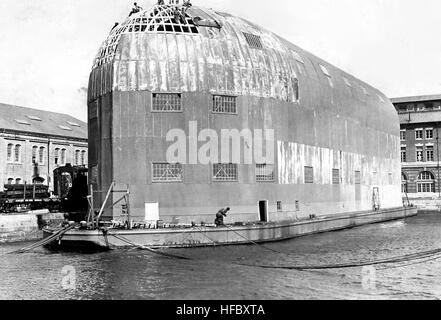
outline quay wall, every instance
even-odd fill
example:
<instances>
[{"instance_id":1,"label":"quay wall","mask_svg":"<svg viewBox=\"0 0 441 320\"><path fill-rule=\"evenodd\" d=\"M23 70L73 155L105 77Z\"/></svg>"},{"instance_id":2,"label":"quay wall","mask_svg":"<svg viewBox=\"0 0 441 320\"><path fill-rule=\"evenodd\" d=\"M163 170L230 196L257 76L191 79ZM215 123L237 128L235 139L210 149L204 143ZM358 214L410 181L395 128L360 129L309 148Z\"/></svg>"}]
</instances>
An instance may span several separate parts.
<instances>
[{"instance_id":1,"label":"quay wall","mask_svg":"<svg viewBox=\"0 0 441 320\"><path fill-rule=\"evenodd\" d=\"M34 213L30 214L4 215L0 215L0 244L3 243L27 241L40 240L42 237L42 233L41 229L43 225L53 222L57 222L63 220L63 214L57 213L53 213L37 214Z\"/></svg>"}]
</instances>

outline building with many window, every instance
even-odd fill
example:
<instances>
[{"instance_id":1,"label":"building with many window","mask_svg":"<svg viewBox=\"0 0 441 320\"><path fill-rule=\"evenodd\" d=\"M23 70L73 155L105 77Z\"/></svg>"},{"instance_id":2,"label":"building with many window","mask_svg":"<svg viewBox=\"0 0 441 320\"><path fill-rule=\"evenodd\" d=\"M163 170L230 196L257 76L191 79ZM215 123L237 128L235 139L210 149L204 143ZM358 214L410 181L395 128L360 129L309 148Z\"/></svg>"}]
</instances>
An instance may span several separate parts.
<instances>
[{"instance_id":1,"label":"building with many window","mask_svg":"<svg viewBox=\"0 0 441 320\"><path fill-rule=\"evenodd\" d=\"M402 174L402 192L413 197L424 197L438 195L441 193L439 179L440 179L439 136L441 128L441 95L431 95L429 96L420 96L399 98L391 99L399 114L401 131L400 130L401 150Z\"/></svg>"},{"instance_id":2,"label":"building with many window","mask_svg":"<svg viewBox=\"0 0 441 320\"><path fill-rule=\"evenodd\" d=\"M0 183L6 184L41 183L49 185L52 191L53 176L52 172L55 168L69 164L87 167L88 160L87 131L87 124L68 115L22 107L0 103Z\"/></svg>"}]
</instances>

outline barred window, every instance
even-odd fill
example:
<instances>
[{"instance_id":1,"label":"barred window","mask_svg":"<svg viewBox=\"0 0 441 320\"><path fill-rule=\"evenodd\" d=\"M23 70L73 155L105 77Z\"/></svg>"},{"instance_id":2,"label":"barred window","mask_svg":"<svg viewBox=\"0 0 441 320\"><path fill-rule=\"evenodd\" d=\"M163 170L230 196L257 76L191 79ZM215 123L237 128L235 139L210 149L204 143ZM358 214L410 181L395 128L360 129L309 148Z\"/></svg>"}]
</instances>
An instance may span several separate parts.
<instances>
[{"instance_id":1,"label":"barred window","mask_svg":"<svg viewBox=\"0 0 441 320\"><path fill-rule=\"evenodd\" d=\"M305 184L313 184L314 182L314 174L313 167L305 167L304 170L304 180Z\"/></svg>"},{"instance_id":2,"label":"barred window","mask_svg":"<svg viewBox=\"0 0 441 320\"><path fill-rule=\"evenodd\" d=\"M153 163L153 179L152 177L153 182L181 182L183 181L182 176L183 171L182 164L159 163Z\"/></svg>"},{"instance_id":3,"label":"barred window","mask_svg":"<svg viewBox=\"0 0 441 320\"><path fill-rule=\"evenodd\" d=\"M54 162L57 166L59 163L59 157L60 149L58 148L57 147L54 151Z\"/></svg>"},{"instance_id":4,"label":"barred window","mask_svg":"<svg viewBox=\"0 0 441 320\"><path fill-rule=\"evenodd\" d=\"M44 147L40 147L39 150L39 162L40 164L44 164L44 152L45 148Z\"/></svg>"},{"instance_id":5,"label":"barred window","mask_svg":"<svg viewBox=\"0 0 441 320\"><path fill-rule=\"evenodd\" d=\"M360 185L361 183L361 172L359 171L355 171L355 183L356 185Z\"/></svg>"},{"instance_id":6,"label":"barred window","mask_svg":"<svg viewBox=\"0 0 441 320\"><path fill-rule=\"evenodd\" d=\"M62 149L61 152L61 160L60 160L62 165L65 165L66 163L66 149Z\"/></svg>"},{"instance_id":7,"label":"barred window","mask_svg":"<svg viewBox=\"0 0 441 320\"><path fill-rule=\"evenodd\" d=\"M181 112L182 110L181 98L181 94L177 93L153 93L152 106L152 111L157 112Z\"/></svg>"},{"instance_id":8,"label":"barred window","mask_svg":"<svg viewBox=\"0 0 441 320\"><path fill-rule=\"evenodd\" d=\"M238 181L238 168L237 164L214 164L213 167L213 180L216 181L226 182L230 181L235 182L233 181Z\"/></svg>"},{"instance_id":9,"label":"barred window","mask_svg":"<svg viewBox=\"0 0 441 320\"><path fill-rule=\"evenodd\" d=\"M37 157L38 147L36 146L35 145L32 149L32 163L36 163L37 161Z\"/></svg>"},{"instance_id":10,"label":"barred window","mask_svg":"<svg viewBox=\"0 0 441 320\"><path fill-rule=\"evenodd\" d=\"M277 201L277 210L278 212L282 212L283 211L282 202L283 201Z\"/></svg>"},{"instance_id":11,"label":"barred window","mask_svg":"<svg viewBox=\"0 0 441 320\"><path fill-rule=\"evenodd\" d=\"M340 170L338 169L333 169L332 172L332 183L336 185L340 184Z\"/></svg>"},{"instance_id":12,"label":"barred window","mask_svg":"<svg viewBox=\"0 0 441 320\"><path fill-rule=\"evenodd\" d=\"M247 33L244 32L243 34L245 37L248 44L251 48L259 49L263 49L263 46L261 41L261 37L253 34Z\"/></svg>"},{"instance_id":13,"label":"barred window","mask_svg":"<svg viewBox=\"0 0 441 320\"><path fill-rule=\"evenodd\" d=\"M81 165L85 165L86 163L86 159L85 161L86 157L86 151L83 150L81 153Z\"/></svg>"},{"instance_id":14,"label":"barred window","mask_svg":"<svg viewBox=\"0 0 441 320\"><path fill-rule=\"evenodd\" d=\"M16 145L15 148L14 156L14 161L17 163L19 163L21 159L21 145Z\"/></svg>"},{"instance_id":15,"label":"barred window","mask_svg":"<svg viewBox=\"0 0 441 320\"><path fill-rule=\"evenodd\" d=\"M80 163L80 150L76 150L75 153L75 165L79 165Z\"/></svg>"},{"instance_id":16,"label":"barred window","mask_svg":"<svg viewBox=\"0 0 441 320\"><path fill-rule=\"evenodd\" d=\"M12 152L14 145L12 144L8 144L7 149L7 158L8 162L12 162Z\"/></svg>"},{"instance_id":17,"label":"barred window","mask_svg":"<svg viewBox=\"0 0 441 320\"><path fill-rule=\"evenodd\" d=\"M274 180L274 165L262 164L256 164L256 181L259 182L273 182Z\"/></svg>"},{"instance_id":18,"label":"barred window","mask_svg":"<svg viewBox=\"0 0 441 320\"><path fill-rule=\"evenodd\" d=\"M237 108L236 97L232 96L224 96L217 95L213 96L213 112L216 113L220 113L237 114Z\"/></svg>"}]
</instances>

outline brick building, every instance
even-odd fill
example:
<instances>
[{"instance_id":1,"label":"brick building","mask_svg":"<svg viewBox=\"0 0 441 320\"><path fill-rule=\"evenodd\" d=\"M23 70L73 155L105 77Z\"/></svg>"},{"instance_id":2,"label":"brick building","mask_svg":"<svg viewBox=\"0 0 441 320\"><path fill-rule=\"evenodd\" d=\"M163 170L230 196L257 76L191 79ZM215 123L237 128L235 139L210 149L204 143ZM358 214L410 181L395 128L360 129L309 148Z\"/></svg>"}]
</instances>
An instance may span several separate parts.
<instances>
[{"instance_id":1,"label":"brick building","mask_svg":"<svg viewBox=\"0 0 441 320\"><path fill-rule=\"evenodd\" d=\"M53 191L53 181L52 173L55 168L67 164L87 166L87 148L87 124L68 115L9 105L0 103L0 184L38 183L47 184Z\"/></svg>"},{"instance_id":2,"label":"brick building","mask_svg":"<svg viewBox=\"0 0 441 320\"><path fill-rule=\"evenodd\" d=\"M440 162L439 141L441 126L441 95L408 97L391 99L399 114L401 131L401 150L402 172L402 191L410 196L414 198L440 196L441 192L440 183Z\"/></svg>"}]
</instances>

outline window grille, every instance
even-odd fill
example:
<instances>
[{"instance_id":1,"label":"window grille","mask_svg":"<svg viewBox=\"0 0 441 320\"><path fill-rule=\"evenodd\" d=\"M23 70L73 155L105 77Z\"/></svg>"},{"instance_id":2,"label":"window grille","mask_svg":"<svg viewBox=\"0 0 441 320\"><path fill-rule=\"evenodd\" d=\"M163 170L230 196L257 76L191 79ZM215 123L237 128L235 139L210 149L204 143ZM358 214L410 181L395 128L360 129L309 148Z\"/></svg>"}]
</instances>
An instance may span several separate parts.
<instances>
[{"instance_id":1,"label":"window grille","mask_svg":"<svg viewBox=\"0 0 441 320\"><path fill-rule=\"evenodd\" d=\"M14 145L12 144L8 144L7 149L7 158L10 163L12 160L12 154Z\"/></svg>"},{"instance_id":2,"label":"window grille","mask_svg":"<svg viewBox=\"0 0 441 320\"><path fill-rule=\"evenodd\" d=\"M75 165L79 165L80 161L79 163L80 159L80 152L81 151L77 150L75 152Z\"/></svg>"},{"instance_id":3,"label":"window grille","mask_svg":"<svg viewBox=\"0 0 441 320\"><path fill-rule=\"evenodd\" d=\"M274 180L274 165L262 164L256 164L256 181L259 182L273 182Z\"/></svg>"},{"instance_id":4,"label":"window grille","mask_svg":"<svg viewBox=\"0 0 441 320\"><path fill-rule=\"evenodd\" d=\"M54 161L57 166L59 163L59 159L60 149L58 148L56 148L54 152Z\"/></svg>"},{"instance_id":5,"label":"window grille","mask_svg":"<svg viewBox=\"0 0 441 320\"><path fill-rule=\"evenodd\" d=\"M433 139L433 131L434 133L433 129L426 129L426 139L429 140Z\"/></svg>"},{"instance_id":6,"label":"window grille","mask_svg":"<svg viewBox=\"0 0 441 320\"><path fill-rule=\"evenodd\" d=\"M416 146L416 161L418 162L422 162L424 161L423 156L423 147L418 146L417 148Z\"/></svg>"},{"instance_id":7,"label":"window grille","mask_svg":"<svg viewBox=\"0 0 441 320\"><path fill-rule=\"evenodd\" d=\"M153 179L152 177L153 182L182 182L182 177L183 169L181 164L158 163L153 163Z\"/></svg>"},{"instance_id":8,"label":"window grille","mask_svg":"<svg viewBox=\"0 0 441 320\"><path fill-rule=\"evenodd\" d=\"M401 147L401 162L406 162L407 160L407 154L406 147Z\"/></svg>"},{"instance_id":9,"label":"window grille","mask_svg":"<svg viewBox=\"0 0 441 320\"><path fill-rule=\"evenodd\" d=\"M85 165L86 163L86 159L85 161L86 157L86 151L83 150L81 153L81 165Z\"/></svg>"},{"instance_id":10,"label":"window grille","mask_svg":"<svg viewBox=\"0 0 441 320\"><path fill-rule=\"evenodd\" d=\"M245 37L248 44L251 48L259 49L263 49L263 46L261 41L261 37L253 34L243 32L243 34Z\"/></svg>"},{"instance_id":11,"label":"window grille","mask_svg":"<svg viewBox=\"0 0 441 320\"><path fill-rule=\"evenodd\" d=\"M336 185L339 184L340 184L340 170L338 169L333 169L332 172L332 183Z\"/></svg>"},{"instance_id":12,"label":"window grille","mask_svg":"<svg viewBox=\"0 0 441 320\"><path fill-rule=\"evenodd\" d=\"M415 136L416 140L422 140L423 138L423 129L416 129L415 132Z\"/></svg>"},{"instance_id":13,"label":"window grille","mask_svg":"<svg viewBox=\"0 0 441 320\"><path fill-rule=\"evenodd\" d=\"M402 141L406 141L406 130L401 130L400 133L400 140Z\"/></svg>"},{"instance_id":14,"label":"window grille","mask_svg":"<svg viewBox=\"0 0 441 320\"><path fill-rule=\"evenodd\" d=\"M313 184L314 182L314 172L313 167L304 167L304 180L305 184Z\"/></svg>"},{"instance_id":15,"label":"window grille","mask_svg":"<svg viewBox=\"0 0 441 320\"><path fill-rule=\"evenodd\" d=\"M432 146L426 146L426 161L433 162L434 160L434 147Z\"/></svg>"},{"instance_id":16,"label":"window grille","mask_svg":"<svg viewBox=\"0 0 441 320\"><path fill-rule=\"evenodd\" d=\"M44 147L40 147L39 152L39 163L42 164L44 163L44 149L45 149Z\"/></svg>"},{"instance_id":17,"label":"window grille","mask_svg":"<svg viewBox=\"0 0 441 320\"><path fill-rule=\"evenodd\" d=\"M21 158L21 145L16 145L15 148L14 157L15 155L14 161L17 163L19 163Z\"/></svg>"},{"instance_id":18,"label":"window grille","mask_svg":"<svg viewBox=\"0 0 441 320\"><path fill-rule=\"evenodd\" d=\"M153 96L152 106L152 110L155 112L181 112L182 110L181 98L181 94L169 93L154 93Z\"/></svg>"},{"instance_id":19,"label":"window grille","mask_svg":"<svg viewBox=\"0 0 441 320\"><path fill-rule=\"evenodd\" d=\"M66 149L62 149L61 152L61 158L60 160L62 165L66 164Z\"/></svg>"},{"instance_id":20,"label":"window grille","mask_svg":"<svg viewBox=\"0 0 441 320\"><path fill-rule=\"evenodd\" d=\"M216 95L214 96L213 97L213 113L218 113L237 114L237 108L236 97L232 96L224 96Z\"/></svg>"},{"instance_id":21,"label":"window grille","mask_svg":"<svg viewBox=\"0 0 441 320\"><path fill-rule=\"evenodd\" d=\"M427 171L421 172L418 177L417 188L417 192L420 193L431 193L435 192L435 179L433 174Z\"/></svg>"},{"instance_id":22,"label":"window grille","mask_svg":"<svg viewBox=\"0 0 441 320\"><path fill-rule=\"evenodd\" d=\"M37 157L38 147L36 146L35 145L32 149L32 163L36 163L37 161Z\"/></svg>"},{"instance_id":23,"label":"window grille","mask_svg":"<svg viewBox=\"0 0 441 320\"><path fill-rule=\"evenodd\" d=\"M213 180L216 181L226 182L230 181L233 182L238 181L238 168L237 164L214 164L213 167Z\"/></svg>"},{"instance_id":24,"label":"window grille","mask_svg":"<svg viewBox=\"0 0 441 320\"><path fill-rule=\"evenodd\" d=\"M355 183L356 185L360 185L361 183L361 172L359 171L355 171Z\"/></svg>"}]
</instances>

